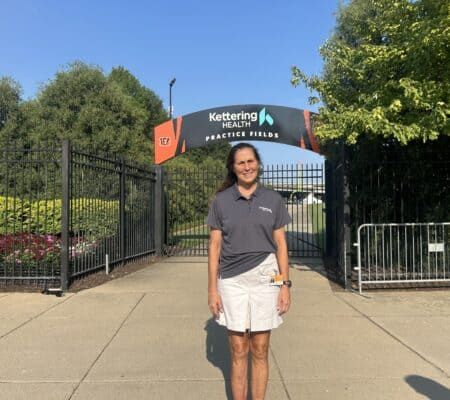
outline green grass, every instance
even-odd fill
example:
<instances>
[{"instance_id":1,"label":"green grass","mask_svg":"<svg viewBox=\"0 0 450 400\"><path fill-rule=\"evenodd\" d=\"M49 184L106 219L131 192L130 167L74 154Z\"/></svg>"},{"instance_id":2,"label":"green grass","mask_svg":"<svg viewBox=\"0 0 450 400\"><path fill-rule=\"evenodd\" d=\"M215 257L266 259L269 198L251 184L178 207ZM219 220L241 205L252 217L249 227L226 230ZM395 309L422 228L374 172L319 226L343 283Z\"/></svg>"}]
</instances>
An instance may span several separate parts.
<instances>
[{"instance_id":1,"label":"green grass","mask_svg":"<svg viewBox=\"0 0 450 400\"><path fill-rule=\"evenodd\" d=\"M178 247L183 249L187 249L196 247L204 243L208 240L209 234L209 230L208 226L204 224L203 218L201 221L193 222L186 223L175 226L169 235L172 243Z\"/></svg>"},{"instance_id":2,"label":"green grass","mask_svg":"<svg viewBox=\"0 0 450 400\"><path fill-rule=\"evenodd\" d=\"M313 227L313 231L317 236L317 241L319 246L323 249L325 245L325 214L324 210L326 204L322 203L320 204L316 204L308 205L308 211Z\"/></svg>"},{"instance_id":3,"label":"green grass","mask_svg":"<svg viewBox=\"0 0 450 400\"><path fill-rule=\"evenodd\" d=\"M208 235L209 233L209 229L207 225L202 221L203 222L185 224L177 226L176 225L171 233L173 236L178 235Z\"/></svg>"}]
</instances>

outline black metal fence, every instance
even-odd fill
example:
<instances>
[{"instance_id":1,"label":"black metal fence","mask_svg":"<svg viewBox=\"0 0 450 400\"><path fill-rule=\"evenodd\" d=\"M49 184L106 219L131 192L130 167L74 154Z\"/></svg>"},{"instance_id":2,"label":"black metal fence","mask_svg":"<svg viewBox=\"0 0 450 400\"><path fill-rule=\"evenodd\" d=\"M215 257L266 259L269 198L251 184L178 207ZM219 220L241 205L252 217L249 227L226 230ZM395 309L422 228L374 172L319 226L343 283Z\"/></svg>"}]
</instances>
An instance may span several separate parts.
<instances>
[{"instance_id":1,"label":"black metal fence","mask_svg":"<svg viewBox=\"0 0 450 400\"><path fill-rule=\"evenodd\" d=\"M450 160L427 160L426 163L412 159L407 162L401 160L385 161L377 163L367 163L366 168L362 171L349 168L349 206L351 210L351 233L356 243L359 226L366 226L360 233L366 240L362 243L358 240L359 246L352 249L352 264L364 269L359 277L361 290L361 280L368 284L387 283L395 285L407 282L411 285L416 286L432 282L441 285L448 282L446 260L449 246L448 227L450 220ZM385 247L401 246L397 252L395 261L384 259L383 254ZM373 259L366 260L363 256L362 263L358 262L357 253L358 247L363 254L374 254ZM374 266L375 273L364 275L368 266ZM439 251L435 251L433 243L440 243ZM378 269L390 272L378 274ZM370 236L375 239L375 243L370 242ZM433 259L431 268L428 261ZM393 254L391 250L385 254Z\"/></svg>"},{"instance_id":2,"label":"black metal fence","mask_svg":"<svg viewBox=\"0 0 450 400\"><path fill-rule=\"evenodd\" d=\"M27 149L12 147L2 149L0 160L0 280L5 283L12 283L49 280L59 279L61 272L60 264L61 250L61 150L50 143L41 148Z\"/></svg>"},{"instance_id":3,"label":"black metal fence","mask_svg":"<svg viewBox=\"0 0 450 400\"><path fill-rule=\"evenodd\" d=\"M197 169L179 168L165 171L164 178L164 191L166 196L167 212L167 237L165 243L165 254L169 255L202 256L207 255L209 231L205 223L210 203L225 174L224 169Z\"/></svg>"},{"instance_id":4,"label":"black metal fence","mask_svg":"<svg viewBox=\"0 0 450 400\"><path fill-rule=\"evenodd\" d=\"M352 213L352 232L356 232L359 226L366 223L386 223L445 222L450 221L450 161L429 161L425 164L412 161L411 162L397 161L374 163L368 163L363 171L349 170L349 189L351 194L349 200Z\"/></svg>"},{"instance_id":5,"label":"black metal fence","mask_svg":"<svg viewBox=\"0 0 450 400\"><path fill-rule=\"evenodd\" d=\"M343 147L338 162L326 162L327 214L327 262L336 273L336 277L345 287L357 283L357 274L353 267L357 266L357 249L353 244L357 242L357 232L359 227L364 224L441 223L450 222L450 162L446 160L429 160L420 163L420 157L406 161L390 157L390 161L382 160L378 162L374 159L354 160L355 155L349 156Z\"/></svg>"},{"instance_id":6,"label":"black metal fence","mask_svg":"<svg viewBox=\"0 0 450 400\"><path fill-rule=\"evenodd\" d=\"M117 159L84 153L71 148L67 141L60 146L51 145L31 149L13 148L3 149L0 166L0 282L7 284L35 283L60 286L64 291L73 279L108 266L120 265L132 259L156 253L157 234L154 223L162 217L155 210L156 194L162 195L155 178L156 172L149 168L141 168Z\"/></svg>"},{"instance_id":7,"label":"black metal fence","mask_svg":"<svg viewBox=\"0 0 450 400\"><path fill-rule=\"evenodd\" d=\"M324 169L322 164L287 165L265 166L260 175L260 180L264 186L274 189L282 195L292 219L292 223L287 226L287 237L290 256L319 257L323 255L326 237L325 232L325 192ZM173 169L165 173L164 184L168 207L168 235L166 241L165 251L167 255L207 256L209 232L205 222L210 203L225 174L223 169Z\"/></svg>"},{"instance_id":8,"label":"black metal fence","mask_svg":"<svg viewBox=\"0 0 450 400\"><path fill-rule=\"evenodd\" d=\"M74 278L110 266L121 265L132 259L160 252L163 246L167 255L207 255L208 231L205 221L210 202L225 173L224 169L165 170L161 167L144 168L132 165L121 159L90 154L72 149L67 141L61 145L47 144L39 148L21 148L10 146L1 150L0 159L0 284L34 283L61 286L64 290ZM290 256L319 257L325 254L336 274L336 279L346 286L356 278L352 274L356 261L356 249L353 245L358 227L365 223L411 223L448 222L450 218L450 162L443 159L421 163L394 161L365 163L363 169L355 167L343 151L338 161L328 161L323 165L266 166L260 175L261 183L279 192L284 198L293 221L287 228L287 234Z\"/></svg>"},{"instance_id":9,"label":"black metal fence","mask_svg":"<svg viewBox=\"0 0 450 400\"><path fill-rule=\"evenodd\" d=\"M336 162L326 161L325 165L326 189L326 224L327 228L326 233L327 238L326 242L325 263L328 271L333 272L335 276L335 280L346 287L351 276L351 259L350 255L351 247L350 212L348 199L349 195L346 171L346 164L342 161Z\"/></svg>"},{"instance_id":10,"label":"black metal fence","mask_svg":"<svg viewBox=\"0 0 450 400\"><path fill-rule=\"evenodd\" d=\"M311 164L279 165L266 166L263 170L261 176L262 185L273 189L282 195L286 202L286 206L293 222L286 227L286 236L290 257L322 257L324 252L326 239L325 228L325 187L324 164L312 163Z\"/></svg>"}]
</instances>

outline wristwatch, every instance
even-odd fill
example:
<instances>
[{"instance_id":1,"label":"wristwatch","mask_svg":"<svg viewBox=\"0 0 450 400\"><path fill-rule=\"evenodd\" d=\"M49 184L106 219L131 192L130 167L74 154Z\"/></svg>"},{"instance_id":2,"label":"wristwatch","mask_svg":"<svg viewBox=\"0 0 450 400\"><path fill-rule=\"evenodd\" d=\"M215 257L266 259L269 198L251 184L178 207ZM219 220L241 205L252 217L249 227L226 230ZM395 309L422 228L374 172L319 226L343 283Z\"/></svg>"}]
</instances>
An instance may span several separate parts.
<instances>
[{"instance_id":1,"label":"wristwatch","mask_svg":"<svg viewBox=\"0 0 450 400\"><path fill-rule=\"evenodd\" d=\"M283 280L282 286L283 285L284 285L288 287L289 289L292 285L292 281L290 280Z\"/></svg>"}]
</instances>

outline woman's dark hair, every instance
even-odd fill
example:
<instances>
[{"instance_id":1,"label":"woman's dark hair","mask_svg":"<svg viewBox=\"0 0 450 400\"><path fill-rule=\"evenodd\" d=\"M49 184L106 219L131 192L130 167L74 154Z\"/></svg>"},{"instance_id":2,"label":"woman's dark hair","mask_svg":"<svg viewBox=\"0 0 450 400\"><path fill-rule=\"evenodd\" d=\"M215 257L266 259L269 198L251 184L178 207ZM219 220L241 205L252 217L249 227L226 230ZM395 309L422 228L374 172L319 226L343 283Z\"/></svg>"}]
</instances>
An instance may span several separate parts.
<instances>
[{"instance_id":1,"label":"woman's dark hair","mask_svg":"<svg viewBox=\"0 0 450 400\"><path fill-rule=\"evenodd\" d=\"M235 155L237 151L243 149L247 148L252 150L254 154L255 158L258 162L261 167L261 158L257 149L252 145L248 143L238 143L230 149L227 159L226 166L227 170L227 174L224 180L221 185L217 191L220 192L232 186L237 182L237 178L233 170L235 159Z\"/></svg>"}]
</instances>

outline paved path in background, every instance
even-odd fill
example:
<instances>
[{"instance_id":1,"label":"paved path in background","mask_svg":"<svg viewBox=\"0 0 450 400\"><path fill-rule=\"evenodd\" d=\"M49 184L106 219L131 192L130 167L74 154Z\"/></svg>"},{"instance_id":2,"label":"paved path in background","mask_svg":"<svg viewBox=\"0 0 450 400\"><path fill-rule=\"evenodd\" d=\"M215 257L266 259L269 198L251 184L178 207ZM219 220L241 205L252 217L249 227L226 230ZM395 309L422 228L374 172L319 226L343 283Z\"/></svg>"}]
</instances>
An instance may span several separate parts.
<instances>
[{"instance_id":1,"label":"paved path in background","mask_svg":"<svg viewBox=\"0 0 450 400\"><path fill-rule=\"evenodd\" d=\"M102 400L139 399L230 399L229 376L230 363L225 331L210 319L206 303L206 260L202 258L170 258L140 271L96 288L60 298L38 294L0 293L0 399L46 399ZM273 332L270 353L270 377L267 399L359 399L450 399L450 296L448 291L370 293L365 297L337 289L325 278L321 264L301 260L291 274L294 284L292 295L294 303L282 326Z\"/></svg>"}]
</instances>

